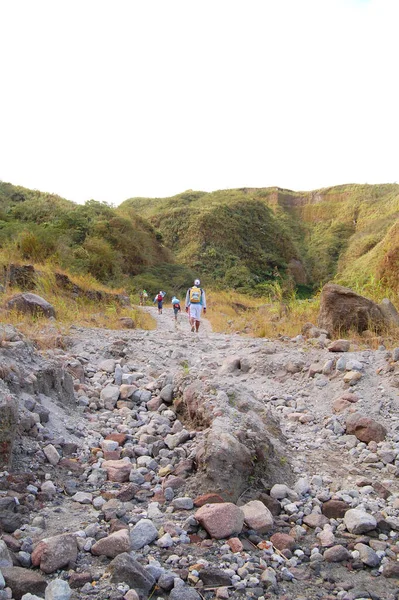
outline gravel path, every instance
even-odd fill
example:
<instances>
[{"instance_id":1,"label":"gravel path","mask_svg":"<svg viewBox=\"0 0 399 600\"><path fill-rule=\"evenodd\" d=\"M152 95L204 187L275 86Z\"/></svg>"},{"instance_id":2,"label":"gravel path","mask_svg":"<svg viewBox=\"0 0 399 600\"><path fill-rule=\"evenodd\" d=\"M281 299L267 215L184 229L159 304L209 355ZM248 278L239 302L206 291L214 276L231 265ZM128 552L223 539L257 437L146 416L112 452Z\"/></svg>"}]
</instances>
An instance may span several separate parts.
<instances>
[{"instance_id":1,"label":"gravel path","mask_svg":"<svg viewBox=\"0 0 399 600\"><path fill-rule=\"evenodd\" d=\"M164 305L162 314L158 315L158 308L149 306L143 308L143 310L151 315L157 321L157 330L163 332L176 332L189 333L191 334L188 316L183 307L181 312L178 316L177 321L175 321L173 310L171 306ZM210 322L202 315L199 335L202 337L212 332L212 328Z\"/></svg>"}]
</instances>

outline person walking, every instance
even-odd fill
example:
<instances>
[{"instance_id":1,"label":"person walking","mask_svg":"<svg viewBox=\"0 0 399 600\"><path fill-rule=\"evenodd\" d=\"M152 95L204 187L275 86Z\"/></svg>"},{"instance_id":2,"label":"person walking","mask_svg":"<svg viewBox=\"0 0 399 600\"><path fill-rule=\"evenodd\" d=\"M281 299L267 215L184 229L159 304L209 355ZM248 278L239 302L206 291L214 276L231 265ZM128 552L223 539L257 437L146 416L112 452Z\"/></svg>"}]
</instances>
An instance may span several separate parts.
<instances>
[{"instance_id":1,"label":"person walking","mask_svg":"<svg viewBox=\"0 0 399 600\"><path fill-rule=\"evenodd\" d=\"M200 325L201 315L202 309L206 315L206 297L205 292L200 286L200 280L196 279L193 286L187 290L185 302L185 309L188 314L191 327L191 331L198 333Z\"/></svg>"},{"instance_id":2,"label":"person walking","mask_svg":"<svg viewBox=\"0 0 399 600\"><path fill-rule=\"evenodd\" d=\"M174 314L175 322L176 324L177 322L178 314L181 310L180 301L176 296L173 296L172 299L172 306Z\"/></svg>"},{"instance_id":3,"label":"person walking","mask_svg":"<svg viewBox=\"0 0 399 600\"><path fill-rule=\"evenodd\" d=\"M163 304L164 296L162 293L162 291L160 291L155 297L153 302L154 304L157 303L158 307L158 314L162 314L162 310Z\"/></svg>"}]
</instances>

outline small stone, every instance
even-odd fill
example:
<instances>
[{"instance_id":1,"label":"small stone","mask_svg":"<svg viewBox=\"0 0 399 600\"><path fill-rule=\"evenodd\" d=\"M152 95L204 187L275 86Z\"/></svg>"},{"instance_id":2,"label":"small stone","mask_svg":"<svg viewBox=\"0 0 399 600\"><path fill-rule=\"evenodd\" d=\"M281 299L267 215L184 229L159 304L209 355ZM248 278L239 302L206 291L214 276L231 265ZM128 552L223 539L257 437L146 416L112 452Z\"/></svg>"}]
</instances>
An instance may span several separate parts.
<instances>
[{"instance_id":1,"label":"small stone","mask_svg":"<svg viewBox=\"0 0 399 600\"><path fill-rule=\"evenodd\" d=\"M350 533L359 534L366 533L376 528L377 524L376 520L373 516L369 514L364 511L357 509L349 509L344 516L344 522L347 529Z\"/></svg>"},{"instance_id":2,"label":"small stone","mask_svg":"<svg viewBox=\"0 0 399 600\"><path fill-rule=\"evenodd\" d=\"M244 512L238 507L231 503L224 503L222 504L207 504L198 509L195 515L196 520L204 527L211 537L218 539L227 538L233 535L241 532L244 522Z\"/></svg>"},{"instance_id":3,"label":"small stone","mask_svg":"<svg viewBox=\"0 0 399 600\"><path fill-rule=\"evenodd\" d=\"M351 558L351 554L343 545L337 545L330 548L326 549L323 555L324 559L328 562L342 562Z\"/></svg>"},{"instance_id":4,"label":"small stone","mask_svg":"<svg viewBox=\"0 0 399 600\"><path fill-rule=\"evenodd\" d=\"M52 444L49 444L43 448L43 451L47 459L53 466L57 465L61 458L57 450Z\"/></svg>"}]
</instances>

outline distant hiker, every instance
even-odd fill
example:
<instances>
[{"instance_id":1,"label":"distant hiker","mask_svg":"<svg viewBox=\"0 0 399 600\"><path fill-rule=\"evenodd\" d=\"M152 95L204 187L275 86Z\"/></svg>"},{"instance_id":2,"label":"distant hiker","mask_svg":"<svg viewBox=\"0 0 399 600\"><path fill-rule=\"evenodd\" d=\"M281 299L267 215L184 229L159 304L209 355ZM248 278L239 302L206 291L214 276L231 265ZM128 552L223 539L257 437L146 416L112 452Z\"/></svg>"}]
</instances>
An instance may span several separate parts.
<instances>
[{"instance_id":1,"label":"distant hiker","mask_svg":"<svg viewBox=\"0 0 399 600\"><path fill-rule=\"evenodd\" d=\"M181 310L180 301L176 296L173 296L172 299L172 306L174 314L175 321L177 321L178 314Z\"/></svg>"},{"instance_id":2,"label":"distant hiker","mask_svg":"<svg viewBox=\"0 0 399 600\"><path fill-rule=\"evenodd\" d=\"M141 291L140 290L139 296L140 302L140 306L144 306L148 297L148 294L145 289Z\"/></svg>"},{"instance_id":3,"label":"distant hiker","mask_svg":"<svg viewBox=\"0 0 399 600\"><path fill-rule=\"evenodd\" d=\"M203 308L205 315L206 311L206 299L205 292L200 286L200 280L196 279L193 286L187 290L186 298L185 303L185 309L188 314L192 332L198 332L200 324L201 314Z\"/></svg>"},{"instance_id":4,"label":"distant hiker","mask_svg":"<svg viewBox=\"0 0 399 600\"><path fill-rule=\"evenodd\" d=\"M164 295L162 295L162 291L160 291L155 297L153 302L154 304L157 303L158 307L158 314L162 314L162 309L163 305Z\"/></svg>"}]
</instances>

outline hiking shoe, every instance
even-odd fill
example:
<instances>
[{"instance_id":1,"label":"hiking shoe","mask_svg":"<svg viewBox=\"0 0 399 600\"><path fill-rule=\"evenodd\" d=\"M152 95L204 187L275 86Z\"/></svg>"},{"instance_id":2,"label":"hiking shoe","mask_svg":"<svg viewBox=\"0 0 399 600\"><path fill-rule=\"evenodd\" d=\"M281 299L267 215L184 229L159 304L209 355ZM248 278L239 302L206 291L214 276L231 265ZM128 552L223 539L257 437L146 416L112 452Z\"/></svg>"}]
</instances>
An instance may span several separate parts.
<instances>
[{"instance_id":1,"label":"hiking shoe","mask_svg":"<svg viewBox=\"0 0 399 600\"><path fill-rule=\"evenodd\" d=\"M194 332L195 331L195 327L193 325L191 328L191 332Z\"/></svg>"}]
</instances>

